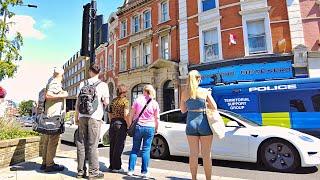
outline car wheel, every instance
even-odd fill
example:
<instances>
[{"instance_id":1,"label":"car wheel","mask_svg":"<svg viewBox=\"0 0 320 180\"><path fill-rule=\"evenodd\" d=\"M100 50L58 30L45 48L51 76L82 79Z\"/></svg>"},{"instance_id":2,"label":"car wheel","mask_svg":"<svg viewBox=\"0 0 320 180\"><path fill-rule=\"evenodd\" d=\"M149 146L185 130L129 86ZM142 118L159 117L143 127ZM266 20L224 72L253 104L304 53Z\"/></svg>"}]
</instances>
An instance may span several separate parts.
<instances>
[{"instance_id":1,"label":"car wheel","mask_svg":"<svg viewBox=\"0 0 320 180\"><path fill-rule=\"evenodd\" d=\"M151 157L157 159L163 159L168 158L169 154L169 147L166 141L163 137L159 136L155 136L153 139L151 149Z\"/></svg>"},{"instance_id":2,"label":"car wheel","mask_svg":"<svg viewBox=\"0 0 320 180\"><path fill-rule=\"evenodd\" d=\"M78 133L78 130L76 130L74 134L74 144L77 145L77 139L78 135L77 137Z\"/></svg>"},{"instance_id":3,"label":"car wheel","mask_svg":"<svg viewBox=\"0 0 320 180\"><path fill-rule=\"evenodd\" d=\"M261 148L260 156L262 161L267 168L271 170L282 172L291 172L295 170L296 168L300 166L300 157L298 152L294 146L288 142L280 139L272 139L266 142L265 142Z\"/></svg>"}]
</instances>

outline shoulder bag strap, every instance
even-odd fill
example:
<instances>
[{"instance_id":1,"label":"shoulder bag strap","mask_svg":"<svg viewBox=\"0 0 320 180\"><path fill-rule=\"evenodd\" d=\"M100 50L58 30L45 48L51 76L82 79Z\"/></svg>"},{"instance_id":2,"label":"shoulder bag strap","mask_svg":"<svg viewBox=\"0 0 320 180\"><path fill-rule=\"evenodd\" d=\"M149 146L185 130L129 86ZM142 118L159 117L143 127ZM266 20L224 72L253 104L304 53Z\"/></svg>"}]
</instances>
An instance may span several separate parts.
<instances>
[{"instance_id":1,"label":"shoulder bag strap","mask_svg":"<svg viewBox=\"0 0 320 180\"><path fill-rule=\"evenodd\" d=\"M92 85L92 86L96 87L97 86L101 83L101 80L99 80Z\"/></svg>"},{"instance_id":2,"label":"shoulder bag strap","mask_svg":"<svg viewBox=\"0 0 320 180\"><path fill-rule=\"evenodd\" d=\"M134 122L139 120L139 119L148 105L151 101L152 99L151 97L147 102L144 107L141 111L138 117L136 117L138 118L134 120Z\"/></svg>"}]
</instances>

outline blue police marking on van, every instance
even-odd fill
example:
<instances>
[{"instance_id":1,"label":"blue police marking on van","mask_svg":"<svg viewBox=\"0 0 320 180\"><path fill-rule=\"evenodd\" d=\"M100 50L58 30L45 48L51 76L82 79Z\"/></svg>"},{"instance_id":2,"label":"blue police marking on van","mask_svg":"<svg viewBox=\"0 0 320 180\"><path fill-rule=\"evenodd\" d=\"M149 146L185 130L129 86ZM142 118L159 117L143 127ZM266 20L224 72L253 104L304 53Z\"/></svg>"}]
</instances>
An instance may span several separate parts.
<instances>
[{"instance_id":1,"label":"blue police marking on van","mask_svg":"<svg viewBox=\"0 0 320 180\"><path fill-rule=\"evenodd\" d=\"M250 82L215 86L214 84L203 86L212 88L212 94L219 108L229 110L239 114L261 125L270 125L291 128L319 137L320 137L320 78L303 78L299 79L276 80L270 81Z\"/></svg>"}]
</instances>

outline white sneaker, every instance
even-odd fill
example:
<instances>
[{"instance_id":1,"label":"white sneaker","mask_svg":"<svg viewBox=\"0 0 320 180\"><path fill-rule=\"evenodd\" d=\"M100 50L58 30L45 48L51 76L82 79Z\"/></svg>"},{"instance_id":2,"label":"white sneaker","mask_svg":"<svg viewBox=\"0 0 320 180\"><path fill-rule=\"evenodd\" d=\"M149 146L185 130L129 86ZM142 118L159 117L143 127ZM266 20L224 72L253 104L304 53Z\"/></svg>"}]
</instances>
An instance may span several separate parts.
<instances>
[{"instance_id":1,"label":"white sneaker","mask_svg":"<svg viewBox=\"0 0 320 180\"><path fill-rule=\"evenodd\" d=\"M141 173L141 177L144 179L150 179L152 177L148 174L150 173Z\"/></svg>"},{"instance_id":2,"label":"white sneaker","mask_svg":"<svg viewBox=\"0 0 320 180\"><path fill-rule=\"evenodd\" d=\"M129 176L133 176L134 174L134 172L132 171L128 171L127 174Z\"/></svg>"}]
</instances>

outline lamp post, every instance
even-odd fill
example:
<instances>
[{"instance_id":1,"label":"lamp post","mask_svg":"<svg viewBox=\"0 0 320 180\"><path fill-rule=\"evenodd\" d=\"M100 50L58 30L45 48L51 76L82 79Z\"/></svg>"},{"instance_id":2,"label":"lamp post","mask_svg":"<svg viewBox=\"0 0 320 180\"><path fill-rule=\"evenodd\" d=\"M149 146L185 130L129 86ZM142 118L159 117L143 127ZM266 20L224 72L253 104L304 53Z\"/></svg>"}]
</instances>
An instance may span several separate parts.
<instances>
[{"instance_id":1,"label":"lamp post","mask_svg":"<svg viewBox=\"0 0 320 180\"><path fill-rule=\"evenodd\" d=\"M24 6L32 8L37 8L38 6L37 5L29 4L20 4L20 6Z\"/></svg>"}]
</instances>

